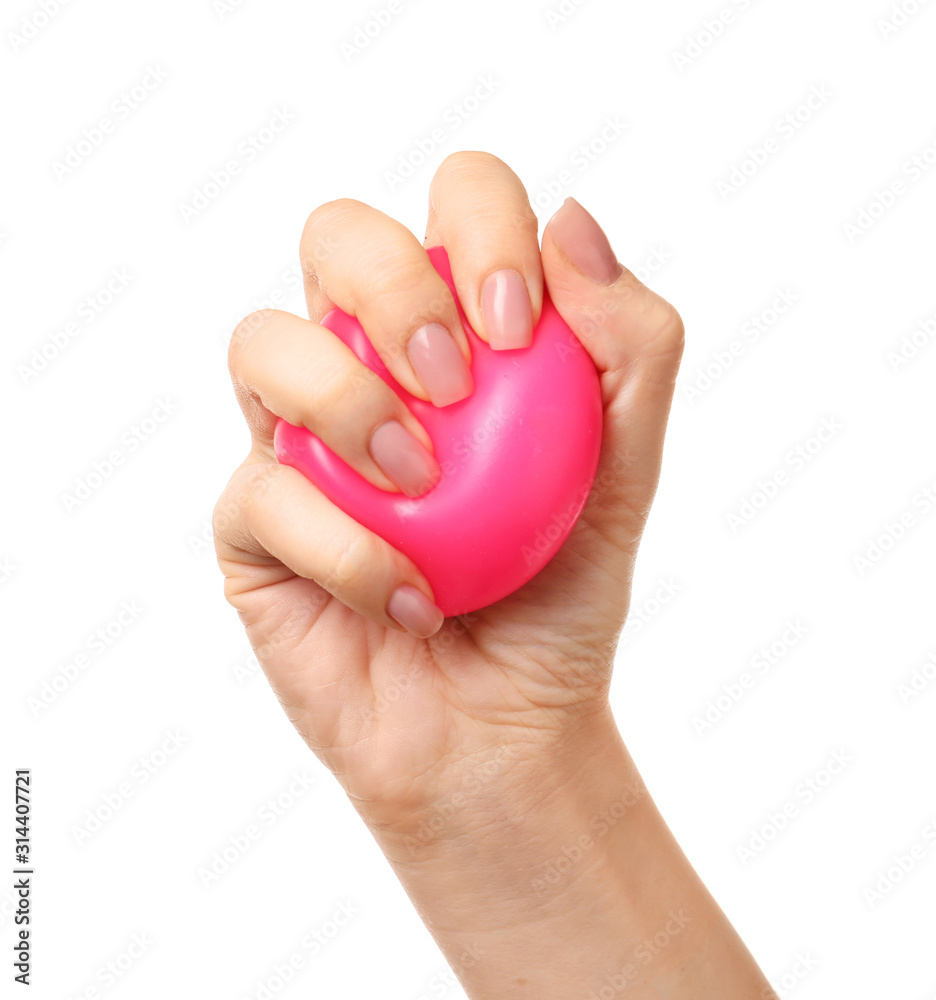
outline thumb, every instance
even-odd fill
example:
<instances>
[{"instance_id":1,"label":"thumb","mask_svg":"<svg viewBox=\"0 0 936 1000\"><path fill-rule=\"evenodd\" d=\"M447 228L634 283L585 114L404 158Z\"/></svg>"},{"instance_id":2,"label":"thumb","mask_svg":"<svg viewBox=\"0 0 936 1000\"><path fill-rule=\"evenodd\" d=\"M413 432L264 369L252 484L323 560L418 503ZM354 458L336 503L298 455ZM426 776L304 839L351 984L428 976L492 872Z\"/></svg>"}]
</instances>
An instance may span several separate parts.
<instances>
[{"instance_id":1,"label":"thumb","mask_svg":"<svg viewBox=\"0 0 936 1000\"><path fill-rule=\"evenodd\" d=\"M645 285L617 259L603 230L579 202L569 196L544 228L541 256L545 282L553 304L592 358L600 374L604 411L602 450L591 499L582 515L633 556L659 479L664 437L684 342L684 325L676 308Z\"/></svg>"}]
</instances>

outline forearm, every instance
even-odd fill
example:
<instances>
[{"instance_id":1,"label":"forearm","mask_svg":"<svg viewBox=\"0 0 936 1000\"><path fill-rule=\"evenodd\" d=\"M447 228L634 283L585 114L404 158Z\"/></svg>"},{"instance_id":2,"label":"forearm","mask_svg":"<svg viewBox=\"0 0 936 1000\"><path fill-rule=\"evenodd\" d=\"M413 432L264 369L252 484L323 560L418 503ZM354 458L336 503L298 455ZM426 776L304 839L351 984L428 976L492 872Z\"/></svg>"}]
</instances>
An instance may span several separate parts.
<instances>
[{"instance_id":1,"label":"forearm","mask_svg":"<svg viewBox=\"0 0 936 1000\"><path fill-rule=\"evenodd\" d=\"M369 824L416 908L472 1000L560 1000L626 997L683 1000L763 1000L774 995L751 955L685 857L653 803L608 713L590 722L549 759L510 758L509 747L461 775L461 788L426 814Z\"/></svg>"}]
</instances>

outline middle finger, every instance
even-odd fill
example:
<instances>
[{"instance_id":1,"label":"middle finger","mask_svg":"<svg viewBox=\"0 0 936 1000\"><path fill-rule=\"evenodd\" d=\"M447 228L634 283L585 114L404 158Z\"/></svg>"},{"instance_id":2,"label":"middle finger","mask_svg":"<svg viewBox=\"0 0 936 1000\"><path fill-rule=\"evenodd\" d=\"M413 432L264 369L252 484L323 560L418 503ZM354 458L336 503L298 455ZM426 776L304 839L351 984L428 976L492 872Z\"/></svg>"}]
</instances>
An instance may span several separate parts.
<instances>
[{"instance_id":1,"label":"middle finger","mask_svg":"<svg viewBox=\"0 0 936 1000\"><path fill-rule=\"evenodd\" d=\"M320 321L319 311L332 303L358 319L379 356L398 383L415 396L443 407L467 397L473 390L468 342L450 289L435 269L417 238L400 223L371 206L349 198L324 203L308 217L299 246L311 319Z\"/></svg>"}]
</instances>

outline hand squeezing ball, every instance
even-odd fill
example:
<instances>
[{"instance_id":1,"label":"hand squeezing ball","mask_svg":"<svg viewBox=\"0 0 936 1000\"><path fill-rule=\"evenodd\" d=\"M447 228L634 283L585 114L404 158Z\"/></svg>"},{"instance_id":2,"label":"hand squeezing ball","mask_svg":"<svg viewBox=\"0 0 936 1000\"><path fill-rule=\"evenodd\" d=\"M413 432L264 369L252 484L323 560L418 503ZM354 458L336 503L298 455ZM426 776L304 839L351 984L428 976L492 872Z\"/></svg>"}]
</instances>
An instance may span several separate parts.
<instances>
[{"instance_id":1,"label":"hand squeezing ball","mask_svg":"<svg viewBox=\"0 0 936 1000\"><path fill-rule=\"evenodd\" d=\"M446 616L468 613L496 602L524 585L553 557L569 535L587 499L595 475L601 443L602 405L598 373L591 359L553 305L545 289L542 312L529 348L494 351L473 332L457 298L446 251L440 246L427 250L431 263L452 291L470 345L474 393L442 409L413 396L399 385L382 362L356 319L335 307L320 321L346 344L363 363L382 378L406 404L430 436L442 474L435 486L419 498L386 491L369 483L309 431L279 419L273 442L278 460L301 471L338 507L412 559L432 586L436 603Z\"/></svg>"}]
</instances>

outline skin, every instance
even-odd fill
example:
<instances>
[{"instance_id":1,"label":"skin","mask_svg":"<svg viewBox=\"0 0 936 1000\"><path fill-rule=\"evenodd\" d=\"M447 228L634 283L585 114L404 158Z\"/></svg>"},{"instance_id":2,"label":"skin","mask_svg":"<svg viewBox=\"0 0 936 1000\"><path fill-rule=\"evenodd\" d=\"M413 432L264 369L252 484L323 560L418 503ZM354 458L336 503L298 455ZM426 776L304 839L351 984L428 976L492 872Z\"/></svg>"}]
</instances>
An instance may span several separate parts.
<instances>
[{"instance_id":1,"label":"skin","mask_svg":"<svg viewBox=\"0 0 936 1000\"><path fill-rule=\"evenodd\" d=\"M229 370L251 432L251 448L218 502L213 525L227 600L236 608L257 656L287 716L319 759L333 772L373 834L470 998L585 998L607 986L615 996L731 999L775 996L754 960L677 845L633 765L608 706L615 643L627 616L635 556L658 481L665 431L685 336L679 313L624 267L605 285L589 279L566 257L549 223L538 245L537 222L520 179L503 161L486 152L464 151L449 155L432 178L425 241L375 208L347 198L329 202L311 212L300 242L310 320L271 310L247 316L232 336ZM369 435L384 419L398 419L431 449L431 440L398 398L318 322L335 305L357 316L395 378L414 394L429 399L406 358L406 341L426 320L445 323L470 358L451 295L430 264L424 248L445 245L460 300L476 333L488 340L479 304L483 278L504 267L523 275L538 320L544 287L600 371L604 410L603 447L594 489L571 535L554 559L522 589L491 607L444 623L429 639L408 633L385 611L396 586L409 582L431 599L429 583L408 559L332 505L296 470L276 463L271 438L277 415L310 428L362 475L383 489L396 489L367 453Z\"/></svg>"}]
</instances>

